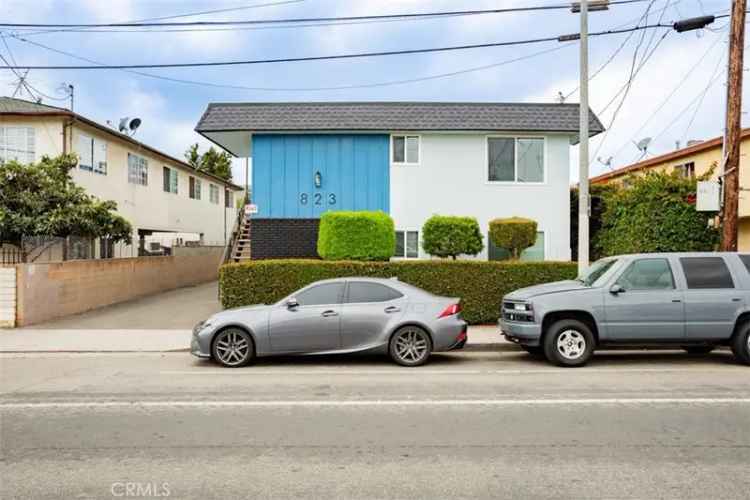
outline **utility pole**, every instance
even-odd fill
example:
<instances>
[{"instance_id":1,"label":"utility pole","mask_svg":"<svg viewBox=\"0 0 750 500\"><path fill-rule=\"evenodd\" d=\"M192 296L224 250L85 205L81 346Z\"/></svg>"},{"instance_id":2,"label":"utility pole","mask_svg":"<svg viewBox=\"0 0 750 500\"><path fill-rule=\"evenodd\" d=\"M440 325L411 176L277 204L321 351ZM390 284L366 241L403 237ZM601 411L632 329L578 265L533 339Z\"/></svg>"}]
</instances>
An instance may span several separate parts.
<instances>
[{"instance_id":1,"label":"utility pole","mask_svg":"<svg viewBox=\"0 0 750 500\"><path fill-rule=\"evenodd\" d=\"M747 0L733 0L729 41L729 52L726 112L725 152L723 174L724 200L721 251L736 251L737 247L739 187L739 169L740 157L742 93L745 17L746 6Z\"/></svg>"},{"instance_id":2,"label":"utility pole","mask_svg":"<svg viewBox=\"0 0 750 500\"><path fill-rule=\"evenodd\" d=\"M578 266L579 276L589 267L589 212L590 208L589 197L589 116L588 91L588 0L580 0L580 98L579 153L579 187L578 226Z\"/></svg>"}]
</instances>

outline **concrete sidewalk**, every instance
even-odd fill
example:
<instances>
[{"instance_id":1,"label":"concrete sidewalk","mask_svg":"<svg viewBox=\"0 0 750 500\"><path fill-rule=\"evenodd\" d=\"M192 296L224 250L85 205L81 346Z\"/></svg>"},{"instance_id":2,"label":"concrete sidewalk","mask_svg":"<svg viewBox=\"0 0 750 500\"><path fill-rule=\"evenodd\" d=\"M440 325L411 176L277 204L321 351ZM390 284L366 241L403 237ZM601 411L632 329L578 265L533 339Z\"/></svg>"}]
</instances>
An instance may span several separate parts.
<instances>
[{"instance_id":1,"label":"concrete sidewalk","mask_svg":"<svg viewBox=\"0 0 750 500\"><path fill-rule=\"evenodd\" d=\"M191 331L184 329L165 330L147 329L38 329L29 328L25 329L0 330L0 353L63 352L154 352L187 351L190 343ZM486 326L474 326L469 328L468 341L464 349L477 351L516 350L516 346L502 338L497 327L490 325Z\"/></svg>"}]
</instances>

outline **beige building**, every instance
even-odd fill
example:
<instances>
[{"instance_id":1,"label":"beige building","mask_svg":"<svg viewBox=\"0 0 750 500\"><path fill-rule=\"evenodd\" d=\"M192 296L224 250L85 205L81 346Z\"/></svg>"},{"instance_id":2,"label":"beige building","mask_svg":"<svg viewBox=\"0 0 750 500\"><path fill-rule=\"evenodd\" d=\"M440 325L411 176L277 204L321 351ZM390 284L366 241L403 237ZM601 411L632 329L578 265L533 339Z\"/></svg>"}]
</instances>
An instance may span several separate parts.
<instances>
[{"instance_id":1,"label":"beige building","mask_svg":"<svg viewBox=\"0 0 750 500\"><path fill-rule=\"evenodd\" d=\"M0 96L0 162L14 159L25 163L38 161L45 155L50 157L72 152L78 155L79 163L72 173L74 182L96 197L117 202L118 212L133 225L133 245L120 245L114 248L103 244L94 245L94 257L132 257L192 241L199 241L206 245L224 246L230 237L237 215L235 200L240 197L240 187L217 177L198 172L187 163L164 153L114 129L91 120L69 110Z\"/></svg>"},{"instance_id":2,"label":"beige building","mask_svg":"<svg viewBox=\"0 0 750 500\"><path fill-rule=\"evenodd\" d=\"M720 165L722 157L722 149L723 137L718 137L709 140L692 143L686 147L614 170L590 179L590 184L603 184L625 181L629 175L637 175L646 171L655 170L670 172L678 172L682 175L693 177L701 176L710 170L712 166L716 165L712 177L715 181L720 174ZM748 168L748 154L750 154L750 127L742 130L741 138L740 169L740 187L739 214L738 248L742 251L750 251L750 190L750 172Z\"/></svg>"}]
</instances>

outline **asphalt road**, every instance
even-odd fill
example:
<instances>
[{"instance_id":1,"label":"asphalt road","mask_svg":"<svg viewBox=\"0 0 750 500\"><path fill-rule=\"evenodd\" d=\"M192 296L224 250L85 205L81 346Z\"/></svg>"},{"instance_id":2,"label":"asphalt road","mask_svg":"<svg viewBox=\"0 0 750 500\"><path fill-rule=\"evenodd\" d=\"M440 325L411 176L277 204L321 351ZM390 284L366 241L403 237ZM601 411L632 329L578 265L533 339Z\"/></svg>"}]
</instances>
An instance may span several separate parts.
<instances>
[{"instance_id":1,"label":"asphalt road","mask_svg":"<svg viewBox=\"0 0 750 500\"><path fill-rule=\"evenodd\" d=\"M428 366L416 369L400 368L380 358L312 358L265 361L243 369L227 370L180 353L133 355L118 354L6 355L0 358L0 498L236 498L240 497L397 498L748 498L750 487L750 368L737 365L726 352L698 358L679 353L619 353L598 355L588 368L569 370L550 367L519 352L440 354Z\"/></svg>"}]
</instances>

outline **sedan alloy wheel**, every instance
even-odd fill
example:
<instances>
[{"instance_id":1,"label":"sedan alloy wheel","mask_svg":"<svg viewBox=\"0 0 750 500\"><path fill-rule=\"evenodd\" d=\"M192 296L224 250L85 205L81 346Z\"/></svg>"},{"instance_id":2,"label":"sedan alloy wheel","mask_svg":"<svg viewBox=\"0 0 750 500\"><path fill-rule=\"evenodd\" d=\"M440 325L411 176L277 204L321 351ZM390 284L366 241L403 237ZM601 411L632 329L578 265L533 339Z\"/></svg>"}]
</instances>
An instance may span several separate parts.
<instances>
[{"instance_id":1,"label":"sedan alloy wheel","mask_svg":"<svg viewBox=\"0 0 750 500\"><path fill-rule=\"evenodd\" d=\"M393 336L390 343L390 350L391 356L395 362L404 366L417 366L425 363L431 354L432 346L431 340L428 334L421 328L414 326L406 326L398 330Z\"/></svg>"},{"instance_id":2,"label":"sedan alloy wheel","mask_svg":"<svg viewBox=\"0 0 750 500\"><path fill-rule=\"evenodd\" d=\"M213 345L213 353L214 359L224 366L231 367L238 367L248 363L253 357L253 349L252 340L248 334L242 330L234 328L229 328L218 333Z\"/></svg>"}]
</instances>

